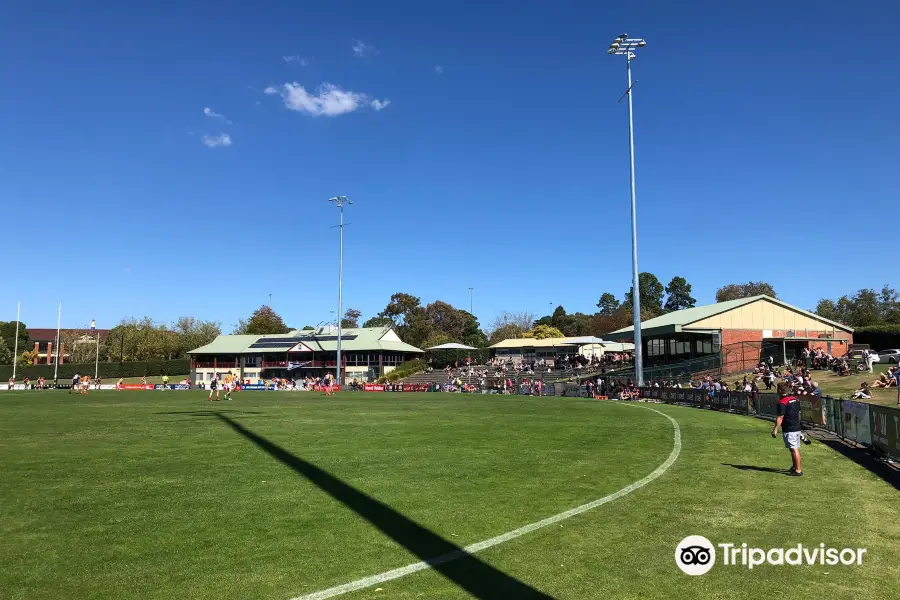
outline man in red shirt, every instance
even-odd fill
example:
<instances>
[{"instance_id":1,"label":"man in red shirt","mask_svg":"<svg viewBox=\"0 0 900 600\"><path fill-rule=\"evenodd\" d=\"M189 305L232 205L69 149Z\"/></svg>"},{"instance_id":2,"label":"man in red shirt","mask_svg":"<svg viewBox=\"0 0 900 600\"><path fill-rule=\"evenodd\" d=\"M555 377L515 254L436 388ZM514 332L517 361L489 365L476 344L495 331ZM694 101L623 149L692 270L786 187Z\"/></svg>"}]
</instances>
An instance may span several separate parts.
<instances>
[{"instance_id":1,"label":"man in red shirt","mask_svg":"<svg viewBox=\"0 0 900 600\"><path fill-rule=\"evenodd\" d=\"M782 431L783 440L791 455L793 464L789 472L791 476L803 476L800 451L800 444L803 439L800 416L801 409L799 399L792 395L790 384L782 381L778 386L780 400L778 405L776 422L771 434L773 438L777 437L779 426Z\"/></svg>"}]
</instances>

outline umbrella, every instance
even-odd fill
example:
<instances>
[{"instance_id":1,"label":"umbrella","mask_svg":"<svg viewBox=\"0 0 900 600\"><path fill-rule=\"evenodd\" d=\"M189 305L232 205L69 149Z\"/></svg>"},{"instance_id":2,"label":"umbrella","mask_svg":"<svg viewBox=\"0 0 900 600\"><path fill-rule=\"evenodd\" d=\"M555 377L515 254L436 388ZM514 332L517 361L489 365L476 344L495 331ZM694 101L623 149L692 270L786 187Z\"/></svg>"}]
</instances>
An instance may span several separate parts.
<instances>
[{"instance_id":1,"label":"umbrella","mask_svg":"<svg viewBox=\"0 0 900 600\"><path fill-rule=\"evenodd\" d=\"M476 348L462 344L456 343L447 343L425 349L429 351L442 350L451 350L456 349L457 361L459 360L459 350L476 350Z\"/></svg>"}]
</instances>

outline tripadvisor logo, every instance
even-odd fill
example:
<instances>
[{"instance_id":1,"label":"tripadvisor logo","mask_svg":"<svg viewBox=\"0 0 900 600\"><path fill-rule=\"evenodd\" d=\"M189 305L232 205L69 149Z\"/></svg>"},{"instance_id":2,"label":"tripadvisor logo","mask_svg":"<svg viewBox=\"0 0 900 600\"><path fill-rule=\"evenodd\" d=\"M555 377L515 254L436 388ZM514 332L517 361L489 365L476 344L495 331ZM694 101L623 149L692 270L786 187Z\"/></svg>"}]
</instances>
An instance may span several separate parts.
<instances>
[{"instance_id":1,"label":"tripadvisor logo","mask_svg":"<svg viewBox=\"0 0 900 600\"><path fill-rule=\"evenodd\" d=\"M707 574L716 563L718 556L722 565L734 567L745 567L749 569L762 565L785 566L818 565L861 565L867 548L846 548L840 549L826 547L824 543L810 547L800 544L787 548L771 548L767 549L751 547L746 544L723 543L715 544L703 536L692 535L683 539L675 549L675 563L685 573L693 576Z\"/></svg>"}]
</instances>

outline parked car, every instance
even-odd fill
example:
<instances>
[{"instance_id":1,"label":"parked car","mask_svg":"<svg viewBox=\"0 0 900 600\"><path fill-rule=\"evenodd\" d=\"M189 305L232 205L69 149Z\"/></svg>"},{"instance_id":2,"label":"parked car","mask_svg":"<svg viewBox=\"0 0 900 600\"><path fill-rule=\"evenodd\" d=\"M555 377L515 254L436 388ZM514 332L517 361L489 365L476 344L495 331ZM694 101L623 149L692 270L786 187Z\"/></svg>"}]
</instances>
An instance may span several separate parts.
<instances>
[{"instance_id":1,"label":"parked car","mask_svg":"<svg viewBox=\"0 0 900 600\"><path fill-rule=\"evenodd\" d=\"M861 371L867 370L867 366L863 360L863 350L855 349L847 353L844 358L847 359L851 367ZM870 359L873 364L881 362L881 359L878 353L873 350L869 350Z\"/></svg>"},{"instance_id":2,"label":"parked car","mask_svg":"<svg viewBox=\"0 0 900 600\"><path fill-rule=\"evenodd\" d=\"M885 362L891 364L896 364L900 363L900 349L887 349L877 352L880 358L880 362Z\"/></svg>"}]
</instances>

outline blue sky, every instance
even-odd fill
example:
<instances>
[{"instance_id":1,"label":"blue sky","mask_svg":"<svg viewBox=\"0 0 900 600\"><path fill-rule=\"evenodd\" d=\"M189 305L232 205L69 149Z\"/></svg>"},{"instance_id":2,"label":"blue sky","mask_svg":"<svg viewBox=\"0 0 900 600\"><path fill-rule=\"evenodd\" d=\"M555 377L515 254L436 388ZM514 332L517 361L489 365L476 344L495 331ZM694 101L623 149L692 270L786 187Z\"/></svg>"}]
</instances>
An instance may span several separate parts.
<instances>
[{"instance_id":1,"label":"blue sky","mask_svg":"<svg viewBox=\"0 0 900 600\"><path fill-rule=\"evenodd\" d=\"M263 2L64 3L12 1L0 8L0 203L4 217L5 286L0 287L0 320L13 320L17 300L29 326L53 326L61 299L65 325L112 326L123 317L148 315L167 322L182 314L221 321L225 329L273 296L273 306L295 327L328 319L337 302L337 212L326 200L337 193L351 197L345 243L344 304L372 317L396 290L467 307L470 286L482 324L504 309L545 313L550 302L589 313L603 291L623 295L631 281L626 103L616 103L625 88L625 63L604 53L611 39L623 31L649 41L633 65L640 267L667 282L674 274L688 278L700 303L710 302L721 284L766 279L785 300L802 307L864 287L896 284L897 186L900 169L900 5L892 2L528 2Z\"/></svg>"}]
</instances>

